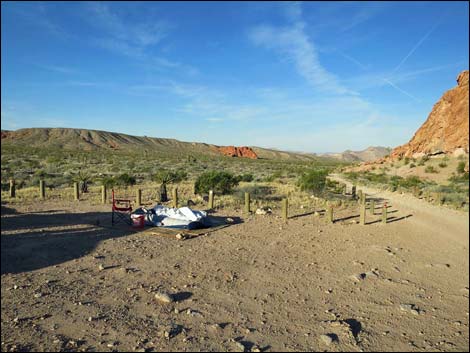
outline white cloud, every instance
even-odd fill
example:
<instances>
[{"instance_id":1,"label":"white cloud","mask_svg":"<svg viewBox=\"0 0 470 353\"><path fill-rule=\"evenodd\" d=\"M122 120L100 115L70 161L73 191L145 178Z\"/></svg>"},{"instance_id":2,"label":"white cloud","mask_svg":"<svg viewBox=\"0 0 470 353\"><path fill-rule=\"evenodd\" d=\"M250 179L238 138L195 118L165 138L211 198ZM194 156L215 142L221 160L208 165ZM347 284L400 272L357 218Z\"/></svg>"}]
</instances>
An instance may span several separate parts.
<instances>
[{"instance_id":1,"label":"white cloud","mask_svg":"<svg viewBox=\"0 0 470 353\"><path fill-rule=\"evenodd\" d=\"M298 73L313 87L319 91L341 95L346 94L357 94L341 84L336 76L328 71L321 63L319 57L315 44L309 38L305 31L305 24L302 20L301 4L297 2L292 4L287 3L284 9L285 13L291 24L282 27L267 25L260 25L250 30L248 34L251 41L256 45L272 50L277 51L283 59L293 63Z\"/></svg>"}]
</instances>

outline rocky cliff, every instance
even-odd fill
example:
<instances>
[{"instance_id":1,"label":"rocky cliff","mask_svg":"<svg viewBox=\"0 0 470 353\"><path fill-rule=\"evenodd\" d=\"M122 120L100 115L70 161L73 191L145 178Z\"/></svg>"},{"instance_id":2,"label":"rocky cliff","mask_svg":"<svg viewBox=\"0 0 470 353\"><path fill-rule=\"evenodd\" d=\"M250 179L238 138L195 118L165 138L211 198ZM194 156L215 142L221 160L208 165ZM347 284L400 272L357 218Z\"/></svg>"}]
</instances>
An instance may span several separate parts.
<instances>
[{"instance_id":1,"label":"rocky cliff","mask_svg":"<svg viewBox=\"0 0 470 353\"><path fill-rule=\"evenodd\" d=\"M458 85L445 93L441 98L434 106L426 121L417 131L411 140L407 143L394 149L391 153L391 158L396 158L404 156L409 157L442 152L447 153L452 153L457 150L465 150L468 154L469 141L469 71L467 70L459 74L457 78Z\"/></svg>"},{"instance_id":2,"label":"rocky cliff","mask_svg":"<svg viewBox=\"0 0 470 353\"><path fill-rule=\"evenodd\" d=\"M217 148L219 152L227 156L234 157L240 157L253 159L257 159L258 157L257 155L252 148L248 147L223 146L218 146Z\"/></svg>"}]
</instances>

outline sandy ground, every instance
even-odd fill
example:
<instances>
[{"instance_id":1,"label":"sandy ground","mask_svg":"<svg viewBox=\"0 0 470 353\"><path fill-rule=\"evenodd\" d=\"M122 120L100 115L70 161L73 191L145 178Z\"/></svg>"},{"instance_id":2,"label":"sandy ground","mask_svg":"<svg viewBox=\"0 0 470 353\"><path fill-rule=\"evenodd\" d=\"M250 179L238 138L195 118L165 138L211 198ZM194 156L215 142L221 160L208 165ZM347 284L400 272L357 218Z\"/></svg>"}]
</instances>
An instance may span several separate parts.
<instances>
[{"instance_id":1,"label":"sandy ground","mask_svg":"<svg viewBox=\"0 0 470 353\"><path fill-rule=\"evenodd\" d=\"M232 217L236 224L194 239L180 240L152 235L124 227L109 228L109 206L91 206L84 203L67 202L62 204L49 202L11 206L3 202L1 224L1 323L2 351L26 350L43 351L249 351L469 351L469 249L468 214L430 205L410 197L368 189L367 193L377 199L378 205L385 199L391 205L388 224L382 226L378 208L375 215L368 213L366 226L357 225L358 210L344 210L335 213L336 223L327 225L323 216L295 215L286 224L276 215L246 217L238 210L225 210L216 215ZM154 299L156 291L164 291L172 295L173 302L166 304Z\"/></svg>"}]
</instances>

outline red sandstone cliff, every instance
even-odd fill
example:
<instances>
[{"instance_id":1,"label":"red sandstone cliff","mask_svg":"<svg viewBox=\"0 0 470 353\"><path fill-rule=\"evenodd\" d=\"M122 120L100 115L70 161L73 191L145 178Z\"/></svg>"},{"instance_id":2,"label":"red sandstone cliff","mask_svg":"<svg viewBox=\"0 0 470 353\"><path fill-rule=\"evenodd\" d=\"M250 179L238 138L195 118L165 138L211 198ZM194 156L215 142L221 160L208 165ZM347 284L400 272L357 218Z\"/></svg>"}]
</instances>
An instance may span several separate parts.
<instances>
[{"instance_id":1,"label":"red sandstone cliff","mask_svg":"<svg viewBox=\"0 0 470 353\"><path fill-rule=\"evenodd\" d=\"M394 149L391 153L391 158L397 158L401 156L411 157L415 154L427 154L439 151L447 153L451 153L459 148L463 148L467 153L469 148L469 70L460 73L457 78L458 85L445 93L441 98L434 106L425 123L419 128L411 140L407 143Z\"/></svg>"},{"instance_id":2,"label":"red sandstone cliff","mask_svg":"<svg viewBox=\"0 0 470 353\"><path fill-rule=\"evenodd\" d=\"M220 146L216 148L219 152L227 156L234 157L242 157L246 158L257 159L258 157L256 153L249 147L245 147L225 146Z\"/></svg>"}]
</instances>

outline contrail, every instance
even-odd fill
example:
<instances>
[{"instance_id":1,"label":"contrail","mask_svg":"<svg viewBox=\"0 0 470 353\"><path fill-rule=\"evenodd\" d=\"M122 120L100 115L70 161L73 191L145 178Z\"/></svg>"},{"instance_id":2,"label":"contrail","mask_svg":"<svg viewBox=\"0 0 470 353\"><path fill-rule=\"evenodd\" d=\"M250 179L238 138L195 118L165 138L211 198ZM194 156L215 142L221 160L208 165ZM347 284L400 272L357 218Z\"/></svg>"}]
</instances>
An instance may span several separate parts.
<instances>
[{"instance_id":1,"label":"contrail","mask_svg":"<svg viewBox=\"0 0 470 353\"><path fill-rule=\"evenodd\" d=\"M420 100L409 93L400 88L387 79L383 78L384 81L392 87L399 91L400 92L404 94L418 102L422 102Z\"/></svg>"},{"instance_id":2,"label":"contrail","mask_svg":"<svg viewBox=\"0 0 470 353\"><path fill-rule=\"evenodd\" d=\"M439 19L433 26L416 44L411 50L401 61L398 65L392 72L393 73L397 71L406 61L418 48L432 33L442 21L443 19L447 14L443 16L442 15Z\"/></svg>"}]
</instances>

